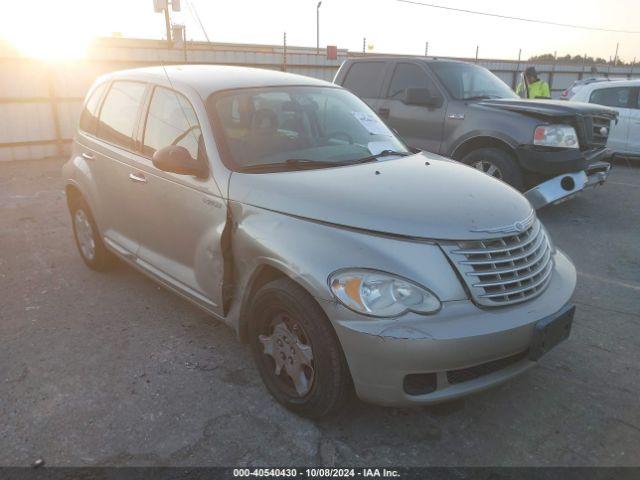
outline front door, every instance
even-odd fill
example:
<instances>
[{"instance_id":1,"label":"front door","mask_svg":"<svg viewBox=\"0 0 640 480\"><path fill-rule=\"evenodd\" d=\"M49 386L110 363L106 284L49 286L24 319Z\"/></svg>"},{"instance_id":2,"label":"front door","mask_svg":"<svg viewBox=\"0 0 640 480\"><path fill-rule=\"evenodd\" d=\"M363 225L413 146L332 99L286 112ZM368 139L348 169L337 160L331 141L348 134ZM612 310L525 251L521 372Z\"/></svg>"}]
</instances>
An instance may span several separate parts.
<instances>
[{"instance_id":1,"label":"front door","mask_svg":"<svg viewBox=\"0 0 640 480\"><path fill-rule=\"evenodd\" d=\"M432 107L412 105L407 105L403 101L406 88L428 88L433 96L442 96L435 83L424 69L418 64L401 62L395 66L386 94L386 99L381 102L378 112L388 125L399 133L410 146L435 153L439 153L442 141L443 127L446 109L446 101L438 107Z\"/></svg>"},{"instance_id":2,"label":"front door","mask_svg":"<svg viewBox=\"0 0 640 480\"><path fill-rule=\"evenodd\" d=\"M223 314L222 295L224 268L221 241L227 218L226 204L212 176L205 179L161 171L153 166L151 158L155 151L169 145L179 145L185 147L193 158L200 158L206 161L206 156L200 123L190 102L181 93L162 87L155 87L149 106L144 133L140 168L144 170L144 195L140 197L141 207L145 219L139 228L139 238L138 261L141 266L164 281L171 284L215 313Z\"/></svg>"},{"instance_id":3,"label":"front door","mask_svg":"<svg viewBox=\"0 0 640 480\"><path fill-rule=\"evenodd\" d=\"M639 88L632 88L632 99L628 115L628 124L626 148L625 148L624 152L634 155L640 155L640 121Z\"/></svg>"}]
</instances>

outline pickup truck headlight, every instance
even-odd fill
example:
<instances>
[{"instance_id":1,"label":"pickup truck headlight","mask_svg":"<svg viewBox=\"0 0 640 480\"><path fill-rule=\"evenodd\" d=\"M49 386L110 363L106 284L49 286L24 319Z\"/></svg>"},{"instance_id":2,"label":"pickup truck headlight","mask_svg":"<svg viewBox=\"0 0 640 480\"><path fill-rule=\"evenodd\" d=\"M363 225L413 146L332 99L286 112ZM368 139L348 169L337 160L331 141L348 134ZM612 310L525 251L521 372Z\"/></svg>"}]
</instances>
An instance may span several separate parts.
<instances>
[{"instance_id":1,"label":"pickup truck headlight","mask_svg":"<svg viewBox=\"0 0 640 480\"><path fill-rule=\"evenodd\" d=\"M428 289L403 278L379 271L363 269L350 269L334 272L329 278L329 285L332 292L338 301L346 307L360 314L377 317L397 317L409 311L421 314L429 314L437 312L441 307L439 299Z\"/></svg>"},{"instance_id":2,"label":"pickup truck headlight","mask_svg":"<svg viewBox=\"0 0 640 480\"><path fill-rule=\"evenodd\" d=\"M533 141L534 145L550 147L571 148L575 149L579 148L578 138L575 130L572 126L566 125L543 125L537 127L534 132L534 137Z\"/></svg>"}]
</instances>

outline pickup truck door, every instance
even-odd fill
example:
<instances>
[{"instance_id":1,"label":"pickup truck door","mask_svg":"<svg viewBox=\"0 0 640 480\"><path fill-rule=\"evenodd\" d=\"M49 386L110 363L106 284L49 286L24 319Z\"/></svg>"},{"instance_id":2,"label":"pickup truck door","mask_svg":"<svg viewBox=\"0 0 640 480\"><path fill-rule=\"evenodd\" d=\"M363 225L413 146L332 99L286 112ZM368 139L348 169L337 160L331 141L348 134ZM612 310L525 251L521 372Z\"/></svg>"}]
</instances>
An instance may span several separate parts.
<instances>
[{"instance_id":1,"label":"pickup truck door","mask_svg":"<svg viewBox=\"0 0 640 480\"><path fill-rule=\"evenodd\" d=\"M403 102L405 89L410 88L428 88L433 96L438 95L446 99L435 82L420 63L398 62L395 66L382 100L377 112L388 125L399 133L410 146L435 153L439 153L442 144L443 126L447 107L445 99L439 107L432 107L413 105L408 105Z\"/></svg>"}]
</instances>

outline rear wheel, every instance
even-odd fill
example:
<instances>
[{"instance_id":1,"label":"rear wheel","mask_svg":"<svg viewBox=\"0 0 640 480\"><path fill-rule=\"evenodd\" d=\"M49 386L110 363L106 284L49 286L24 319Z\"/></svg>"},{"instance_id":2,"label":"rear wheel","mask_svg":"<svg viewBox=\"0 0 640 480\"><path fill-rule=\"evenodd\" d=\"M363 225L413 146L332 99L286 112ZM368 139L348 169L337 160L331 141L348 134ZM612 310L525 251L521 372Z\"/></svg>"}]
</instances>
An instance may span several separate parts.
<instances>
[{"instance_id":1,"label":"rear wheel","mask_svg":"<svg viewBox=\"0 0 640 480\"><path fill-rule=\"evenodd\" d=\"M283 405L296 413L307 417L316 418L336 412L350 395L351 381L344 355L332 326L315 300L301 286L286 278L273 281L262 287L256 294L252 304L249 332L250 347L260 374L268 390Z\"/></svg>"},{"instance_id":2,"label":"rear wheel","mask_svg":"<svg viewBox=\"0 0 640 480\"><path fill-rule=\"evenodd\" d=\"M105 271L114 263L114 257L106 248L103 243L94 219L88 206L83 198L79 197L72 201L70 208L74 236L78 250L85 264L96 271Z\"/></svg>"},{"instance_id":3,"label":"rear wheel","mask_svg":"<svg viewBox=\"0 0 640 480\"><path fill-rule=\"evenodd\" d=\"M479 170L489 175L499 179L520 190L524 188L523 174L521 169L511 154L504 150L499 148L481 148L468 153L462 160L462 162Z\"/></svg>"}]
</instances>

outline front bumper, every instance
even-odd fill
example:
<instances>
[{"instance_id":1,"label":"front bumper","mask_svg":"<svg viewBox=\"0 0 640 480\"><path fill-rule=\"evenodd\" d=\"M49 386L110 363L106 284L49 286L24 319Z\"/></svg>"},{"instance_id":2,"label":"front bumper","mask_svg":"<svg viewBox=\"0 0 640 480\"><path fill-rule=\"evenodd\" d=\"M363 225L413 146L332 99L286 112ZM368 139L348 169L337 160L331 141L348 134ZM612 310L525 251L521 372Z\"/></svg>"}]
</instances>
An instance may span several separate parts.
<instances>
[{"instance_id":1,"label":"front bumper","mask_svg":"<svg viewBox=\"0 0 640 480\"><path fill-rule=\"evenodd\" d=\"M611 165L606 162L596 162L588 166L585 170L569 173L562 174L541 183L535 187L525 192L524 195L530 202L534 209L538 209L551 204L557 204L567 200L575 196L583 190L604 184L610 172Z\"/></svg>"},{"instance_id":2,"label":"front bumper","mask_svg":"<svg viewBox=\"0 0 640 480\"><path fill-rule=\"evenodd\" d=\"M565 173L580 171L587 169L589 165L599 162L605 161L611 158L613 153L610 149L604 147L583 151L576 149L553 149L537 147L530 145L523 145L516 149L517 157L522 168L527 171L534 173L544 178L548 178L554 176Z\"/></svg>"},{"instance_id":3,"label":"front bumper","mask_svg":"<svg viewBox=\"0 0 640 480\"><path fill-rule=\"evenodd\" d=\"M334 302L320 302L334 325L346 357L357 394L362 399L373 403L390 406L425 405L458 398L499 384L525 371L535 365L524 353L530 348L535 322L559 311L567 304L575 288L576 276L575 267L561 251L554 253L554 269L553 276L546 290L536 298L524 303L502 308L480 309L469 300L446 302L437 314L430 316L407 314L398 319L365 319ZM434 391L423 394L407 393L405 380L408 375L436 373L437 385ZM486 373L464 381L450 382L451 372L487 364L500 367L488 369ZM501 364L500 359L515 359Z\"/></svg>"}]
</instances>

